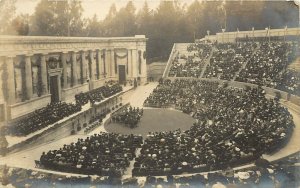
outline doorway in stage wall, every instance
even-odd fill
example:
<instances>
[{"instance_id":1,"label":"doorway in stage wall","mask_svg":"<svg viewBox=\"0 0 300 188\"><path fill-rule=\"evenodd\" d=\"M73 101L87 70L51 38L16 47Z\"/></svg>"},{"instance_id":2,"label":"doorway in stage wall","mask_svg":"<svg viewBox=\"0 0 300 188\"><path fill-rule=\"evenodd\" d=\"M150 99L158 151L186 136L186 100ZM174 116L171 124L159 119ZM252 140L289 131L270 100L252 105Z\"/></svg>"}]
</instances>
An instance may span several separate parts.
<instances>
[{"instance_id":1,"label":"doorway in stage wall","mask_svg":"<svg viewBox=\"0 0 300 188\"><path fill-rule=\"evenodd\" d=\"M59 85L58 81L59 83L58 76L56 75L54 76L50 76L50 87L51 99L51 103L59 102Z\"/></svg>"},{"instance_id":2,"label":"doorway in stage wall","mask_svg":"<svg viewBox=\"0 0 300 188\"><path fill-rule=\"evenodd\" d=\"M118 65L119 77L119 83L122 84L126 83L126 74L125 65Z\"/></svg>"}]
</instances>

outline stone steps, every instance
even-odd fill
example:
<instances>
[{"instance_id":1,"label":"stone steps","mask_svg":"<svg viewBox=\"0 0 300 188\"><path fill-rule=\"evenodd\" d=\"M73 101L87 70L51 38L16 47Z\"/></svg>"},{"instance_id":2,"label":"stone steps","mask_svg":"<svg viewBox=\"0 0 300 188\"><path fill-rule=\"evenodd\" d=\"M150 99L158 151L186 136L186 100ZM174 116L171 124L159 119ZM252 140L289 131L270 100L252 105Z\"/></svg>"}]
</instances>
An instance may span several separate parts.
<instances>
[{"instance_id":1,"label":"stone steps","mask_svg":"<svg viewBox=\"0 0 300 188\"><path fill-rule=\"evenodd\" d=\"M132 176L132 170L134 169L135 157L134 159L130 161L130 165L129 166L124 173L122 177L122 179L124 179L131 178ZM136 155L137 158L139 156L141 152L141 148L137 148L135 153Z\"/></svg>"},{"instance_id":2,"label":"stone steps","mask_svg":"<svg viewBox=\"0 0 300 188\"><path fill-rule=\"evenodd\" d=\"M253 55L257 52L260 46L257 46L256 50L255 48L251 55L241 67L235 74L232 80L235 80L237 76L238 74L239 76L239 74L242 70L246 68L246 66L250 60Z\"/></svg>"},{"instance_id":3,"label":"stone steps","mask_svg":"<svg viewBox=\"0 0 300 188\"><path fill-rule=\"evenodd\" d=\"M212 48L210 55L207 59L204 60L206 61L200 74L200 78L203 78L203 76L209 63L210 63L210 60L213 54L216 49L214 48Z\"/></svg>"}]
</instances>

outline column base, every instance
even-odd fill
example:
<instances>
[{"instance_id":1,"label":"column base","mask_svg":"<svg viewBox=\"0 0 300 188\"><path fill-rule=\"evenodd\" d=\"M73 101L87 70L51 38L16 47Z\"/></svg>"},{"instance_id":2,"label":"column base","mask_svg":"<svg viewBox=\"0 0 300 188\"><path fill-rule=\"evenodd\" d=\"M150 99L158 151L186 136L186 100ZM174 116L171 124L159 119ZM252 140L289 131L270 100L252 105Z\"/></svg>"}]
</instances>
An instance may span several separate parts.
<instances>
[{"instance_id":1,"label":"column base","mask_svg":"<svg viewBox=\"0 0 300 188\"><path fill-rule=\"evenodd\" d=\"M143 85L147 83L147 77L140 77L141 81L141 85Z\"/></svg>"}]
</instances>

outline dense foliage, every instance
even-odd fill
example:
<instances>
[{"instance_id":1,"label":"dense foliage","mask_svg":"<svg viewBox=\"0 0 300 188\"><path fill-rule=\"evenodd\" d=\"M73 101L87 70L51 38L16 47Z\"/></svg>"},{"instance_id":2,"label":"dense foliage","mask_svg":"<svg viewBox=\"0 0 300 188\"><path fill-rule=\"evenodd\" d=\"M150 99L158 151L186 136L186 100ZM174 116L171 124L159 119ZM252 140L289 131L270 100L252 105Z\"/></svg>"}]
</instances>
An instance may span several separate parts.
<instances>
[{"instance_id":1,"label":"dense foliage","mask_svg":"<svg viewBox=\"0 0 300 188\"><path fill-rule=\"evenodd\" d=\"M104 20L99 20L96 15L92 18L85 18L82 16L84 11L80 1L55 1L41 0L32 15L15 15L14 1L8 0L3 0L0 4L0 9L5 8L6 11L1 12L0 21L1 25L6 26L0 29L0 33L8 34L29 35L72 36L106 37L125 36L132 36L136 34L145 34L149 40L147 44L148 62L164 59L168 58L173 43L178 42L192 42L196 38L201 38L209 32L214 34L224 28L228 31L244 30L259 29L263 29L269 26L271 28L298 27L298 8L293 2L281 1L202 1L196 0L189 4L183 4L178 1L161 1L158 7L152 11L146 1L141 9L137 10L133 2L129 0L126 6L117 10L116 5L112 4L110 9Z\"/></svg>"}]
</instances>

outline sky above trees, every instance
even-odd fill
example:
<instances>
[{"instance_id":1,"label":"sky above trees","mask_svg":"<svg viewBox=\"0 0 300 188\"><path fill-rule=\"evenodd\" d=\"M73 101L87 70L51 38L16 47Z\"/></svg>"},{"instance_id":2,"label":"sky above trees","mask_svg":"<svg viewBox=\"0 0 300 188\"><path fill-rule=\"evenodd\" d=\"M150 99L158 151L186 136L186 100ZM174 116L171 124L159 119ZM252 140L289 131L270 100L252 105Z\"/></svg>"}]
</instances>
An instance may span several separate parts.
<instances>
[{"instance_id":1,"label":"sky above trees","mask_svg":"<svg viewBox=\"0 0 300 188\"><path fill-rule=\"evenodd\" d=\"M127 4L128 0L83 0L81 2L83 9L83 16L87 18L91 18L96 14L99 19L103 20L108 13L109 11L110 6L114 3L116 6L117 10L118 10L123 7ZM36 6L40 1L41 0L17 0L16 3L16 13L19 14L33 14ZM147 2L150 9L156 9L159 4L161 0L148 0ZM132 0L136 8L138 9L142 8L144 4L144 0ZM192 3L192 0L180 0L178 1L182 4L188 4Z\"/></svg>"}]
</instances>

